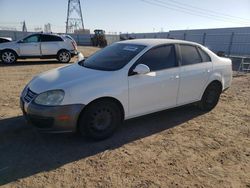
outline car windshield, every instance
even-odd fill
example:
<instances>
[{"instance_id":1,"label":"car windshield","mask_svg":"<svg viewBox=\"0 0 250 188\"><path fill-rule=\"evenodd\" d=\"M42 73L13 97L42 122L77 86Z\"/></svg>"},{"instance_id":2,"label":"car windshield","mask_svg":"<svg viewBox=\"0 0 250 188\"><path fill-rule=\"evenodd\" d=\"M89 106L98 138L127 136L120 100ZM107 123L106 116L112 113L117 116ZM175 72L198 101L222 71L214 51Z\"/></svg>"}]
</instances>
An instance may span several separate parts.
<instances>
[{"instance_id":1,"label":"car windshield","mask_svg":"<svg viewBox=\"0 0 250 188\"><path fill-rule=\"evenodd\" d=\"M116 44L111 45L99 51L80 63L82 65L85 67L93 69L111 71L118 70L122 68L139 53L147 46L131 44L120 43L116 43Z\"/></svg>"}]
</instances>

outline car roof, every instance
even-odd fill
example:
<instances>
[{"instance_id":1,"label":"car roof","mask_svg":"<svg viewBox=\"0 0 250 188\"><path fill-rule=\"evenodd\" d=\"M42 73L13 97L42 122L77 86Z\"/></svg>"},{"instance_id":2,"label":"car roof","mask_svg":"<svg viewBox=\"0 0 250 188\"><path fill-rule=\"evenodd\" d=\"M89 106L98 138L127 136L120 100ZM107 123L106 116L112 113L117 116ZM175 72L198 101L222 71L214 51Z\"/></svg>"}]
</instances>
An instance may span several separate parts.
<instances>
[{"instance_id":1,"label":"car roof","mask_svg":"<svg viewBox=\"0 0 250 188\"><path fill-rule=\"evenodd\" d=\"M196 45L200 46L200 44L193 42L181 40L171 39L135 39L131 40L127 40L119 42L118 43L134 44L148 46L154 46L166 44L171 44L175 43L176 45L176 43L181 44L187 44Z\"/></svg>"},{"instance_id":2,"label":"car roof","mask_svg":"<svg viewBox=\"0 0 250 188\"><path fill-rule=\"evenodd\" d=\"M46 35L59 36L59 37L62 36L56 33L50 33L38 32L34 32L36 33L32 33L26 36L39 35Z\"/></svg>"},{"instance_id":3,"label":"car roof","mask_svg":"<svg viewBox=\"0 0 250 188\"><path fill-rule=\"evenodd\" d=\"M61 36L59 34L53 33L39 33L42 35L48 35L57 36Z\"/></svg>"}]
</instances>

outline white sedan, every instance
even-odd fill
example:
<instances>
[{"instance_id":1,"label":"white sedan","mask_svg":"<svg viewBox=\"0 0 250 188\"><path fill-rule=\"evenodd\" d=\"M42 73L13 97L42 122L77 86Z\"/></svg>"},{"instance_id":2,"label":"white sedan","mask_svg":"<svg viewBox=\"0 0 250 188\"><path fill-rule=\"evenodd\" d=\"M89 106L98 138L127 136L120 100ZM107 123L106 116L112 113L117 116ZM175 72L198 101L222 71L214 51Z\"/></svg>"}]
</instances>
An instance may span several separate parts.
<instances>
[{"instance_id":1,"label":"white sedan","mask_svg":"<svg viewBox=\"0 0 250 188\"><path fill-rule=\"evenodd\" d=\"M99 51L88 58L74 64L52 70L37 76L26 86L21 95L21 107L26 118L35 126L42 130L55 132L76 131L95 139L104 139L111 135L119 124L124 120L167 109L192 103L197 103L202 110L208 111L213 109L218 102L221 93L226 89L230 87L232 79L232 64L230 59L219 57L208 49L199 44L185 41L165 39L143 39L118 42Z\"/></svg>"}]
</instances>

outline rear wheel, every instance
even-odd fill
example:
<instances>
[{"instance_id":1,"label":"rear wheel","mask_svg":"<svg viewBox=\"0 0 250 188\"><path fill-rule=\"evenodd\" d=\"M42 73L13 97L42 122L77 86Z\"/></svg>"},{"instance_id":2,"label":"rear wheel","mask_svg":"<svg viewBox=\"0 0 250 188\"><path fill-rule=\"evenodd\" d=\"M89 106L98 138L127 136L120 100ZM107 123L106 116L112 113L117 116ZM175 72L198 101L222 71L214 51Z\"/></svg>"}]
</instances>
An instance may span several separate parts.
<instances>
[{"instance_id":1,"label":"rear wheel","mask_svg":"<svg viewBox=\"0 0 250 188\"><path fill-rule=\"evenodd\" d=\"M214 83L209 84L204 93L200 102L199 103L199 107L201 110L208 111L212 110L217 104L219 100L222 89L220 84L216 82L212 82Z\"/></svg>"},{"instance_id":2,"label":"rear wheel","mask_svg":"<svg viewBox=\"0 0 250 188\"><path fill-rule=\"evenodd\" d=\"M1 54L1 60L3 63L10 64L15 63L17 59L17 55L15 54L16 53L10 50L4 50Z\"/></svg>"},{"instance_id":3,"label":"rear wheel","mask_svg":"<svg viewBox=\"0 0 250 188\"><path fill-rule=\"evenodd\" d=\"M83 113L80 117L78 124L78 129L81 134L93 139L97 140L101 140L111 136L115 131L118 125L121 124L122 120L122 115L121 111L119 107L115 102L107 100L108 101L102 100L104 101L97 101L93 103L86 107L85 111Z\"/></svg>"},{"instance_id":4,"label":"rear wheel","mask_svg":"<svg viewBox=\"0 0 250 188\"><path fill-rule=\"evenodd\" d=\"M70 60L71 59L71 55L69 51L66 50L62 50L58 52L57 58L59 62L64 63L68 63Z\"/></svg>"}]
</instances>

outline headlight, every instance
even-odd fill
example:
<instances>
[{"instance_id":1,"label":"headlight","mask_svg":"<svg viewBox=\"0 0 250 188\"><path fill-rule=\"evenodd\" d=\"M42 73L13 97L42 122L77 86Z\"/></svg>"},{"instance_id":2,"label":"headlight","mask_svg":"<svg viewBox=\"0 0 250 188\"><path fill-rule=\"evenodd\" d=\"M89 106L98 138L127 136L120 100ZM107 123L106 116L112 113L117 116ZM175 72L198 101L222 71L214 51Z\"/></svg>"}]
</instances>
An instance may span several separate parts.
<instances>
[{"instance_id":1,"label":"headlight","mask_svg":"<svg viewBox=\"0 0 250 188\"><path fill-rule=\"evenodd\" d=\"M35 98L34 102L37 104L41 105L52 106L59 105L62 101L64 97L64 91L62 90L50 90L52 91L48 91L40 94Z\"/></svg>"},{"instance_id":2,"label":"headlight","mask_svg":"<svg viewBox=\"0 0 250 188\"><path fill-rule=\"evenodd\" d=\"M21 97L25 97L23 96L27 93L28 83L23 90L21 94Z\"/></svg>"}]
</instances>

